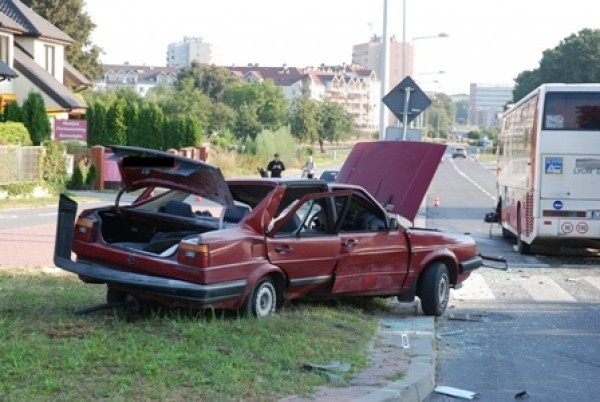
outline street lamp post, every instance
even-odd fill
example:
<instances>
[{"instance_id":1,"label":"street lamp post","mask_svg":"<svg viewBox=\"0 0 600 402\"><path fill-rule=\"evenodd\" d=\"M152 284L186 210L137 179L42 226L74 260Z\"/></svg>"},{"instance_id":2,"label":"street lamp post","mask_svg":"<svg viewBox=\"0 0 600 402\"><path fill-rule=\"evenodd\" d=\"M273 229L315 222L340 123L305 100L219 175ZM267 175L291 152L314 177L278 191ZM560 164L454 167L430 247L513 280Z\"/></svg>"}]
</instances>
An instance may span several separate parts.
<instances>
[{"instance_id":1,"label":"street lamp post","mask_svg":"<svg viewBox=\"0 0 600 402\"><path fill-rule=\"evenodd\" d=\"M436 35L432 35L422 36L412 38L412 49L413 61L412 59L413 75L414 73L414 62L415 56L414 58L415 52L415 41L418 40L428 39L445 38L449 37L448 33L443 32Z\"/></svg>"}]
</instances>

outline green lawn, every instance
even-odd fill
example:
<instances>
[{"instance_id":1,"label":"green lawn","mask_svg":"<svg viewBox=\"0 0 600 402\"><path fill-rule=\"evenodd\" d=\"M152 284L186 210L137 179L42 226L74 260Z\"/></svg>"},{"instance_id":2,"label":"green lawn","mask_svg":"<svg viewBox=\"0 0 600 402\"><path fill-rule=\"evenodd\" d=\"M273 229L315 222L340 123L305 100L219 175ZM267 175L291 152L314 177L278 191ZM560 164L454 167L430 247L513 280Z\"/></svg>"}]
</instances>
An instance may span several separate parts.
<instances>
[{"instance_id":1,"label":"green lawn","mask_svg":"<svg viewBox=\"0 0 600 402\"><path fill-rule=\"evenodd\" d=\"M72 274L43 273L38 270L4 269L0 273L0 400L15 401L49 400L181 400L237 401L274 400L292 394L309 395L316 387L327 383L326 377L303 369L305 363L349 362L352 366L351 372L339 373L345 381L367 365L367 344L376 331L376 314L386 311L385 303L376 300L363 304L295 304L266 319L248 319L217 311L157 310L142 316L119 310L106 310L84 315L75 315L73 310L104 302L104 285L85 285Z\"/></svg>"}]
</instances>

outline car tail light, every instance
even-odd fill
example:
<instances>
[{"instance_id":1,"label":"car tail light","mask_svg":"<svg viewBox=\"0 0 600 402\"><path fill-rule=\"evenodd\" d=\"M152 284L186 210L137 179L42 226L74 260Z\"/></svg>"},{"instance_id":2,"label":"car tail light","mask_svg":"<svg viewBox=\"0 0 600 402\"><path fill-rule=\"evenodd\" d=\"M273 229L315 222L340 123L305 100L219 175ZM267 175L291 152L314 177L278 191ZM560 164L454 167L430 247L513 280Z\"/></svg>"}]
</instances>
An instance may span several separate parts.
<instances>
[{"instance_id":1,"label":"car tail light","mask_svg":"<svg viewBox=\"0 0 600 402\"><path fill-rule=\"evenodd\" d=\"M83 241L90 242L94 240L96 231L97 221L95 220L83 218L79 218L76 222L74 230L74 239Z\"/></svg>"},{"instance_id":2,"label":"car tail light","mask_svg":"<svg viewBox=\"0 0 600 402\"><path fill-rule=\"evenodd\" d=\"M196 244L183 242L179 244L178 255L178 262L184 264L203 268L209 266L210 260L210 256L208 246L204 244Z\"/></svg>"}]
</instances>

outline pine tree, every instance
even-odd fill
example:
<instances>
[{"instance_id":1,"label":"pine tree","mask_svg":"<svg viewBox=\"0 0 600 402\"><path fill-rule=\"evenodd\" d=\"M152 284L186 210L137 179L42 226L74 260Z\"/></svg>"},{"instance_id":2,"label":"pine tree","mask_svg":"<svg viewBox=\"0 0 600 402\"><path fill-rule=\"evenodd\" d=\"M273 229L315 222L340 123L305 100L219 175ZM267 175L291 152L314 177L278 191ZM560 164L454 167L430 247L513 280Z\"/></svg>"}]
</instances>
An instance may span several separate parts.
<instances>
[{"instance_id":1,"label":"pine tree","mask_svg":"<svg viewBox=\"0 0 600 402\"><path fill-rule=\"evenodd\" d=\"M22 106L22 112L23 122L29 132L33 145L39 145L45 141L50 139L51 131L51 127L49 119L46 113L44 101L41 94L37 92L31 91Z\"/></svg>"}]
</instances>

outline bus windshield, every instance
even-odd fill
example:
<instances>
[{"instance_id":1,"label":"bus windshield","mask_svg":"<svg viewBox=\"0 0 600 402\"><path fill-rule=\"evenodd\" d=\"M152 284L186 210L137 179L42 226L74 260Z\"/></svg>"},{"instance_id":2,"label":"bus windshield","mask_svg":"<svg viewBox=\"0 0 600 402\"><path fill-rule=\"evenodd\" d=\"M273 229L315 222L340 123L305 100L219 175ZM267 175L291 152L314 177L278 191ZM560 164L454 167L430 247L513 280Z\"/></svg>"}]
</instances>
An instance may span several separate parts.
<instances>
[{"instance_id":1,"label":"bus windshield","mask_svg":"<svg viewBox=\"0 0 600 402\"><path fill-rule=\"evenodd\" d=\"M592 130L600 130L600 92L550 92L546 94L544 111L543 128L546 130L579 130L583 131Z\"/></svg>"}]
</instances>

